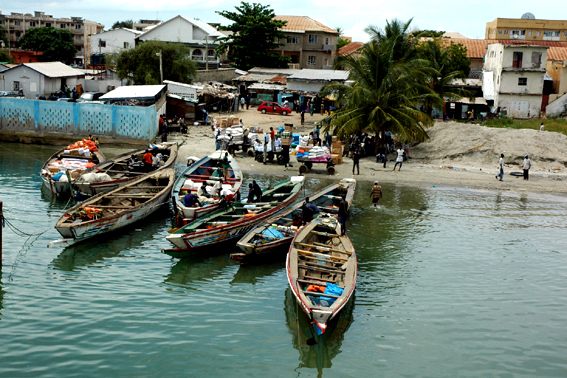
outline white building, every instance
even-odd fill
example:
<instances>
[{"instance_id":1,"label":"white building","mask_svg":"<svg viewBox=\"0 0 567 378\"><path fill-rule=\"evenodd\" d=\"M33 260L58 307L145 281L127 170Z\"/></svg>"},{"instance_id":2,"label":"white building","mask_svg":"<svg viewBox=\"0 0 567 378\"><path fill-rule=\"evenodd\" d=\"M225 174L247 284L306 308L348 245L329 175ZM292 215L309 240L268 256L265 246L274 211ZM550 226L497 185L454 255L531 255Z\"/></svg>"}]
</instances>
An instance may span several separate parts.
<instances>
[{"instance_id":1,"label":"white building","mask_svg":"<svg viewBox=\"0 0 567 378\"><path fill-rule=\"evenodd\" d=\"M547 46L529 45L505 45L497 43L488 45L483 68L483 89L484 97L489 100L494 99L494 107L511 118L530 118L539 117L542 105L544 79L546 72L545 63L547 59Z\"/></svg>"},{"instance_id":2,"label":"white building","mask_svg":"<svg viewBox=\"0 0 567 378\"><path fill-rule=\"evenodd\" d=\"M11 91L23 91L25 98L30 99L35 99L39 96L49 97L51 93L64 89L65 85L72 89L78 85L84 85L85 72L75 69L60 62L45 62L43 63L24 63L3 71L0 77L0 90Z\"/></svg>"},{"instance_id":3,"label":"white building","mask_svg":"<svg viewBox=\"0 0 567 378\"><path fill-rule=\"evenodd\" d=\"M287 91L294 91L319 92L323 86L331 82L344 84L347 81L349 73L348 71L334 70L304 69L298 71L287 77Z\"/></svg>"},{"instance_id":4,"label":"white building","mask_svg":"<svg viewBox=\"0 0 567 378\"><path fill-rule=\"evenodd\" d=\"M137 43L154 40L177 43L183 43L189 47L191 51L191 58L198 64L204 66L208 62L209 65L218 66L220 61L216 54L215 48L220 44L214 40L224 35L213 27L205 22L179 15L171 19L155 26L146 28L147 31L136 37Z\"/></svg>"},{"instance_id":5,"label":"white building","mask_svg":"<svg viewBox=\"0 0 567 378\"><path fill-rule=\"evenodd\" d=\"M91 36L91 54L101 54L105 55L107 54L118 53L124 50L130 49L135 47L135 38L144 32L125 28L121 28L119 29L114 29L100 33Z\"/></svg>"}]
</instances>

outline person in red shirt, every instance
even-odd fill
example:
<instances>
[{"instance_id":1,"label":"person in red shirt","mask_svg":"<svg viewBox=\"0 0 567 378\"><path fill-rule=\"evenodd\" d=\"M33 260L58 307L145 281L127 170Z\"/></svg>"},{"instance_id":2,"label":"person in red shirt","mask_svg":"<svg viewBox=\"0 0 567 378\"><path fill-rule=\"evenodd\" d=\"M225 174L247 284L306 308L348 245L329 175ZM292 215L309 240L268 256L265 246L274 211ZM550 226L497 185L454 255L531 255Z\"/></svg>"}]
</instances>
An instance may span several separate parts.
<instances>
[{"instance_id":1,"label":"person in red shirt","mask_svg":"<svg viewBox=\"0 0 567 378\"><path fill-rule=\"evenodd\" d=\"M272 153L275 153L275 132L273 128L274 127L270 127L270 131L271 149Z\"/></svg>"},{"instance_id":2,"label":"person in red shirt","mask_svg":"<svg viewBox=\"0 0 567 378\"><path fill-rule=\"evenodd\" d=\"M144 150L146 151L143 157L144 168L146 172L150 172L152 169L153 156L149 149Z\"/></svg>"}]
</instances>

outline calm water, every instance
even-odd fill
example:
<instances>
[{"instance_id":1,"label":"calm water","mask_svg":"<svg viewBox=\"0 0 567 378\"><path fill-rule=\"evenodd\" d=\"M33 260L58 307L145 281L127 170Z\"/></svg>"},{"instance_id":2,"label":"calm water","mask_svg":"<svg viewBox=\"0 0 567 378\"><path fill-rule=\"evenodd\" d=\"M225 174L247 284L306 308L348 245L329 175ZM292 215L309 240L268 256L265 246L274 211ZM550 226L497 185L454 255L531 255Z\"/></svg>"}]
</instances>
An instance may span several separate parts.
<instances>
[{"instance_id":1,"label":"calm water","mask_svg":"<svg viewBox=\"0 0 567 378\"><path fill-rule=\"evenodd\" d=\"M241 266L224 255L192 257L178 262L159 252L170 245L164 238L171 225L166 212L124 231L65 249L45 247L60 236L53 227L66 204L42 196L38 171L55 148L0 143L0 195L7 220L19 230L34 236L18 236L8 227L3 229L4 264L0 280L0 377L317 377L567 377L567 201L563 198L459 190L419 189L387 185L382 207L376 212L370 205L370 184L359 183L348 230L357 251L359 264L358 283L354 299L316 346L308 346L309 330L303 313L299 313L287 285L283 258L261 264ZM315 178L307 183L310 191L329 183ZM252 176L264 184L279 181L278 177Z\"/></svg>"}]
</instances>

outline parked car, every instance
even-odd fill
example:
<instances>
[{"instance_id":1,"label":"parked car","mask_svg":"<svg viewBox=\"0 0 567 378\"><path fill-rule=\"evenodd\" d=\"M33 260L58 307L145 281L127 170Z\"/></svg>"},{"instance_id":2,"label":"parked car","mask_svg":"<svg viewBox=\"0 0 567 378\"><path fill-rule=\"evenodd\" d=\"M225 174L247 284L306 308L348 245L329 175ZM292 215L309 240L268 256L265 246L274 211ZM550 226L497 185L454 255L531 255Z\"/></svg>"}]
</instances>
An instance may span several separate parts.
<instances>
[{"instance_id":1,"label":"parked car","mask_svg":"<svg viewBox=\"0 0 567 378\"><path fill-rule=\"evenodd\" d=\"M22 97L18 92L12 91L0 91L0 97Z\"/></svg>"},{"instance_id":2,"label":"parked car","mask_svg":"<svg viewBox=\"0 0 567 378\"><path fill-rule=\"evenodd\" d=\"M258 107L258 111L261 111L263 114L268 113L276 113L284 115L290 114L292 111L290 108L281 106L276 102L263 101Z\"/></svg>"},{"instance_id":3,"label":"parked car","mask_svg":"<svg viewBox=\"0 0 567 378\"><path fill-rule=\"evenodd\" d=\"M58 98L57 101L62 102L75 102L78 101L72 98L64 97L60 97L62 98Z\"/></svg>"},{"instance_id":4,"label":"parked car","mask_svg":"<svg viewBox=\"0 0 567 378\"><path fill-rule=\"evenodd\" d=\"M75 101L80 102L84 102L99 101L99 98L105 94L101 92L85 92Z\"/></svg>"}]
</instances>

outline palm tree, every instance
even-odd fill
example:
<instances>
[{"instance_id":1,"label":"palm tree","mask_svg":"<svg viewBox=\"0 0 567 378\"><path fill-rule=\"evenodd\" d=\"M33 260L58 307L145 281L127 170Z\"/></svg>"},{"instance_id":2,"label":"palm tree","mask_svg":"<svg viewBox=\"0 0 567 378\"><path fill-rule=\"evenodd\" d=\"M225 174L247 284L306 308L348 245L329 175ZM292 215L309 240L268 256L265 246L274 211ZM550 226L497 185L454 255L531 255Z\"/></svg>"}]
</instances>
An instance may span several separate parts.
<instances>
[{"instance_id":1,"label":"palm tree","mask_svg":"<svg viewBox=\"0 0 567 378\"><path fill-rule=\"evenodd\" d=\"M440 101L428 84L428 78L433 72L422 59L414 59L415 53L408 49L415 49L415 42L406 34L410 23L402 24L396 20L386 26L386 33L381 33L376 29L368 28L371 33L375 32L370 42L363 46L359 57L345 57L338 60L337 67L350 71L349 79L353 81L353 85L329 84L323 90L323 95L333 92L337 94L339 103L344 100L344 106L327 119L326 129L332 129L340 137L348 136L358 131L378 133L388 130L395 134L399 141L412 143L425 140L427 136L424 128L433 124L431 117L415 108L419 103L436 103Z\"/></svg>"}]
</instances>

